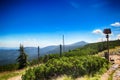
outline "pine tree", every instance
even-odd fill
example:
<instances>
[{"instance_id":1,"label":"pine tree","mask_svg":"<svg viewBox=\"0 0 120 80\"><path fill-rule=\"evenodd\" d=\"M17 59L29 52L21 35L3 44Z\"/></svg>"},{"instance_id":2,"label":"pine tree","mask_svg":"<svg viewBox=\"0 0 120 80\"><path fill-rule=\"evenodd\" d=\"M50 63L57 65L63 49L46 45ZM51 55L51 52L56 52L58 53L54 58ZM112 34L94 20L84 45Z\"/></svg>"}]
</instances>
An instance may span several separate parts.
<instances>
[{"instance_id":1,"label":"pine tree","mask_svg":"<svg viewBox=\"0 0 120 80\"><path fill-rule=\"evenodd\" d=\"M21 69L27 66L27 56L25 52L24 53L24 49L23 45L20 45L20 49L19 52L20 50L20 55L18 56L17 61L19 64L19 69Z\"/></svg>"}]
</instances>

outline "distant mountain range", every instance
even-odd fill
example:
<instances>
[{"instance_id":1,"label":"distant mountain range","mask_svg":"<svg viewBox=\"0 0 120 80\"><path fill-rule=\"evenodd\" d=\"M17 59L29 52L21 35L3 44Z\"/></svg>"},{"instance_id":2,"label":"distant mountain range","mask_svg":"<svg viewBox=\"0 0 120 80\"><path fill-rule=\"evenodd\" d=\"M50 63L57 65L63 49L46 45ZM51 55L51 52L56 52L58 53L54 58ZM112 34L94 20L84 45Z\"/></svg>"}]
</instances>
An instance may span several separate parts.
<instances>
[{"instance_id":1,"label":"distant mountain range","mask_svg":"<svg viewBox=\"0 0 120 80\"><path fill-rule=\"evenodd\" d=\"M0 48L0 65L11 64L11 63L15 63L17 58L19 55L19 50L17 48L13 49L14 48L10 49L12 48ZM47 54L55 53L59 53L60 50L59 45L55 45L57 46L48 46L40 49L40 56L43 56ZM38 53L36 52L38 52L38 48L36 47L26 47L24 48L26 53L28 56L29 60L31 60L37 58ZM70 50L74 50L73 49L81 47L89 43L82 41L78 42L73 44L67 45L64 46L65 49L63 50L66 52Z\"/></svg>"},{"instance_id":2,"label":"distant mountain range","mask_svg":"<svg viewBox=\"0 0 120 80\"><path fill-rule=\"evenodd\" d=\"M79 42L68 45L65 45L64 48L64 52L69 52L67 51L72 50L83 46L87 44L87 42L81 41ZM54 46L54 49L52 50L48 50L50 51L46 52L46 54L57 53L61 52L60 51L60 46Z\"/></svg>"}]
</instances>

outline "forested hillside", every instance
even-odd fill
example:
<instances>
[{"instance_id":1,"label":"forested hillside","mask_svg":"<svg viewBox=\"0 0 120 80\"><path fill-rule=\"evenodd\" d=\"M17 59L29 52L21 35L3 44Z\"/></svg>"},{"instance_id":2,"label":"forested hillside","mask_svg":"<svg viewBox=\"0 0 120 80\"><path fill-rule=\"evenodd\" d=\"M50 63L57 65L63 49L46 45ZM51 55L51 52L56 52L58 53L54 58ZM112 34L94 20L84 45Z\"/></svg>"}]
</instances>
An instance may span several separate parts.
<instances>
[{"instance_id":1,"label":"forested hillside","mask_svg":"<svg viewBox=\"0 0 120 80\"><path fill-rule=\"evenodd\" d=\"M88 44L81 48L78 48L74 50L67 52L62 53L62 55L61 57L59 53L55 54L46 55L46 56L40 58L39 61L43 64L38 67L32 69L28 69L26 72L26 74L22 76L22 79L24 80L33 79L31 80L46 79L51 79L59 76L62 75L66 74L68 76L72 76L70 77L74 78L86 75L90 75L94 76L96 73L99 74L103 73L105 71L109 68L109 62L105 59L100 57L94 56L94 54L98 54L97 53L107 49L106 42L101 42L97 43L94 43ZM117 46L120 46L120 40L115 40L117 41L110 41L109 44L110 44L110 48L113 48Z\"/></svg>"}]
</instances>

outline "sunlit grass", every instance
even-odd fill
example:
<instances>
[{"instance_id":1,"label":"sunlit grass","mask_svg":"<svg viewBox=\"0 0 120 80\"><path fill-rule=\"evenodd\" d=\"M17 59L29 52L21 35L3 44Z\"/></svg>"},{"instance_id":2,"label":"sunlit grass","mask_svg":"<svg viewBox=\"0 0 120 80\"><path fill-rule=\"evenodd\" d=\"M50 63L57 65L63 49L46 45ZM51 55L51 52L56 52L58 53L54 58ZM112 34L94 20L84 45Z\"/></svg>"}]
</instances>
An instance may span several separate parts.
<instances>
[{"instance_id":1,"label":"sunlit grass","mask_svg":"<svg viewBox=\"0 0 120 80\"><path fill-rule=\"evenodd\" d=\"M35 65L31 67L28 66L28 67L21 70L12 71L2 72L0 74L0 80L6 80L12 77L18 76L19 75L23 75L27 69L39 66L37 65ZM41 65L40 63L39 65Z\"/></svg>"},{"instance_id":2,"label":"sunlit grass","mask_svg":"<svg viewBox=\"0 0 120 80\"><path fill-rule=\"evenodd\" d=\"M72 77L65 75L61 76L60 76L53 80L74 80Z\"/></svg>"},{"instance_id":3,"label":"sunlit grass","mask_svg":"<svg viewBox=\"0 0 120 80\"><path fill-rule=\"evenodd\" d=\"M110 54L115 53L116 53L120 50L120 46L117 46L117 47L110 49L109 50ZM94 55L98 56L104 56L104 52L107 52L107 50L103 50L105 51L99 52L100 53Z\"/></svg>"},{"instance_id":4,"label":"sunlit grass","mask_svg":"<svg viewBox=\"0 0 120 80\"><path fill-rule=\"evenodd\" d=\"M5 73L0 73L0 80L7 80L7 79L21 74L21 72L18 73L14 72L3 72Z\"/></svg>"},{"instance_id":5,"label":"sunlit grass","mask_svg":"<svg viewBox=\"0 0 120 80\"><path fill-rule=\"evenodd\" d=\"M100 80L101 75L96 74L94 77L89 77L91 76L85 75L85 76L74 79L71 77L66 75L62 76L61 76L54 80Z\"/></svg>"},{"instance_id":6,"label":"sunlit grass","mask_svg":"<svg viewBox=\"0 0 120 80\"><path fill-rule=\"evenodd\" d=\"M22 69L22 70L11 71L3 72L0 73L0 80L6 80L12 77L24 74L25 70L26 69Z\"/></svg>"}]
</instances>

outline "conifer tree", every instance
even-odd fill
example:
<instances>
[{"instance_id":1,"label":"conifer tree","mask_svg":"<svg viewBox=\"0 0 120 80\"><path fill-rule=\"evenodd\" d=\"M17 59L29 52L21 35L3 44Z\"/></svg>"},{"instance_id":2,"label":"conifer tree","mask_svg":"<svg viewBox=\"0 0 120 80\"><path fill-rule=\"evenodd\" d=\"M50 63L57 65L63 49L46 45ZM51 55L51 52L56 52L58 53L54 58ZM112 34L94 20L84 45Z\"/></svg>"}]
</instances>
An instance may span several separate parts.
<instances>
[{"instance_id":1,"label":"conifer tree","mask_svg":"<svg viewBox=\"0 0 120 80\"><path fill-rule=\"evenodd\" d=\"M20 50L20 55L18 56L17 61L19 64L19 69L21 69L27 66L27 56L25 52L24 53L24 49L23 45L20 45L20 49L19 52Z\"/></svg>"}]
</instances>

